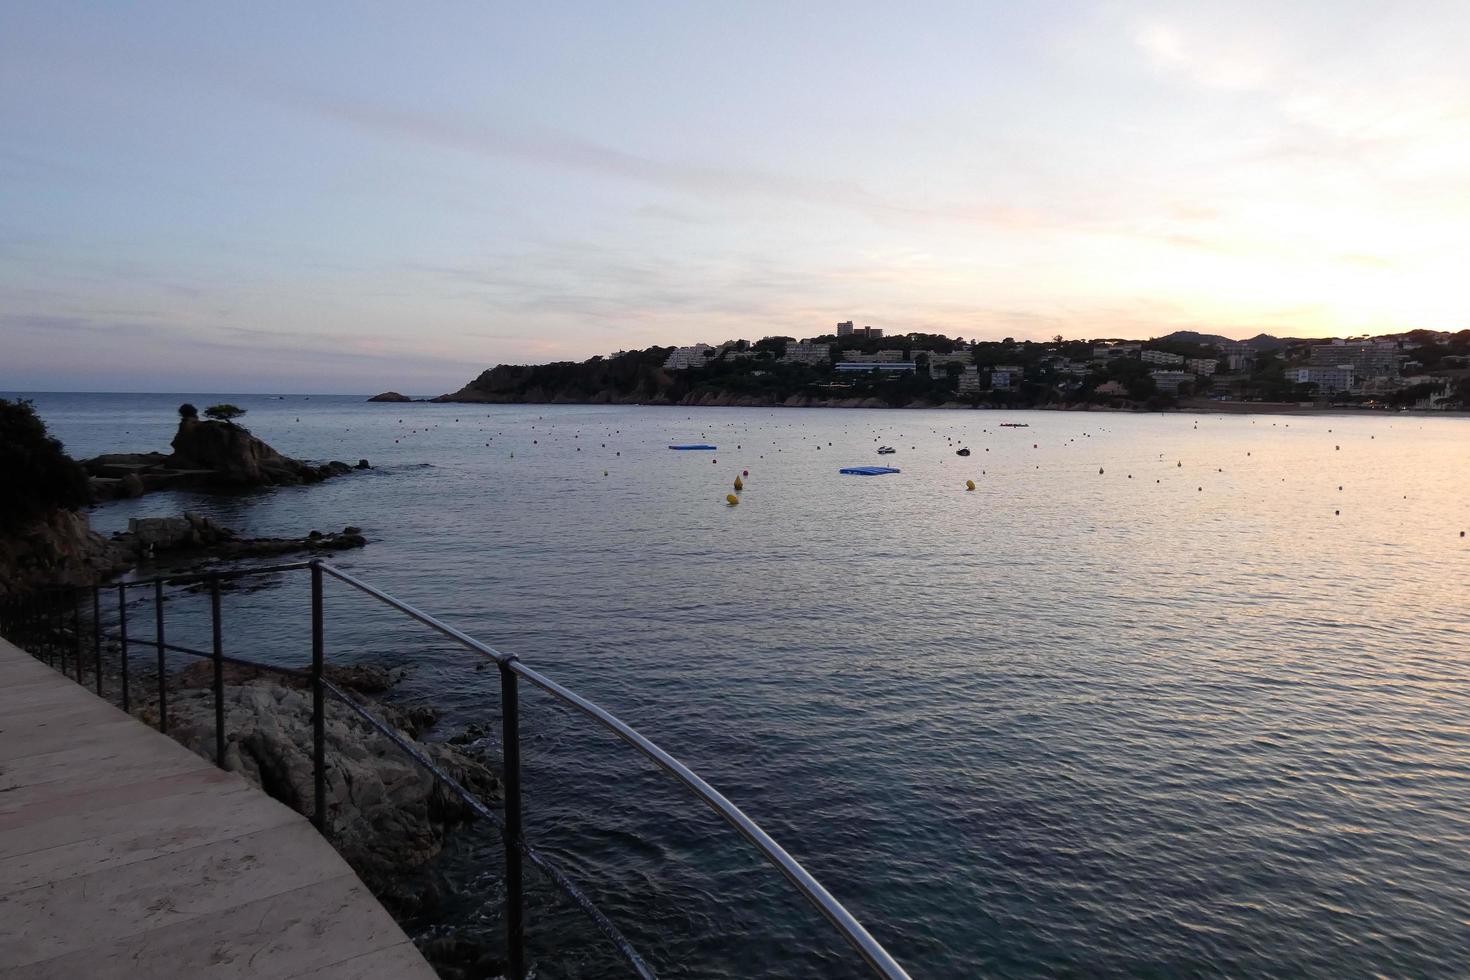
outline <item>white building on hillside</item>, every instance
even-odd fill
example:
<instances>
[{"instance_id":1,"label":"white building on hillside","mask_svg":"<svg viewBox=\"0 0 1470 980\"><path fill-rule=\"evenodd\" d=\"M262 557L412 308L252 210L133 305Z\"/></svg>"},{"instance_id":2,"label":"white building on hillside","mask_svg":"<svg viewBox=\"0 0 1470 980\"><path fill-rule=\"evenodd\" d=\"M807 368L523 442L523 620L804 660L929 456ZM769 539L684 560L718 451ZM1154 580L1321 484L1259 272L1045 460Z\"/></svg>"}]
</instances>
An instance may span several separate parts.
<instances>
[{"instance_id":1,"label":"white building on hillside","mask_svg":"<svg viewBox=\"0 0 1470 980\"><path fill-rule=\"evenodd\" d=\"M1186 369L1193 374L1207 376L1215 374L1218 367L1217 358L1192 358L1185 361Z\"/></svg>"},{"instance_id":2,"label":"white building on hillside","mask_svg":"<svg viewBox=\"0 0 1470 980\"><path fill-rule=\"evenodd\" d=\"M830 363L831 344L813 342L809 340L803 340L798 342L788 343L781 361L795 363L803 363L817 365L825 365Z\"/></svg>"},{"instance_id":3,"label":"white building on hillside","mask_svg":"<svg viewBox=\"0 0 1470 980\"><path fill-rule=\"evenodd\" d=\"M1154 370L1149 373L1159 391L1165 393L1176 394L1181 384L1195 381L1195 375L1185 371Z\"/></svg>"},{"instance_id":4,"label":"white building on hillside","mask_svg":"<svg viewBox=\"0 0 1470 980\"><path fill-rule=\"evenodd\" d=\"M1146 363L1170 366L1183 365L1186 358L1181 355L1152 350L1142 350L1140 356L1141 360Z\"/></svg>"},{"instance_id":5,"label":"white building on hillside","mask_svg":"<svg viewBox=\"0 0 1470 980\"><path fill-rule=\"evenodd\" d=\"M692 346L675 348L670 354L664 363L663 367L668 370L679 370L705 366L709 357L716 350L708 344L701 343Z\"/></svg>"}]
</instances>

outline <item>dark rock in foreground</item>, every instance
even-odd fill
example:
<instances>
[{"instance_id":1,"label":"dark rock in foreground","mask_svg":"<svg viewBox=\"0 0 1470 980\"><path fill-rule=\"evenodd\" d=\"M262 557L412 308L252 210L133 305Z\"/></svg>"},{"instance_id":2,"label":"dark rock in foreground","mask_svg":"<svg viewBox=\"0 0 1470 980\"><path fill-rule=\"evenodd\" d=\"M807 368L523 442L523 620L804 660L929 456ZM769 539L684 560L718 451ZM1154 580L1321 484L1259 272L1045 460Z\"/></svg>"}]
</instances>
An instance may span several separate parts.
<instances>
[{"instance_id":1,"label":"dark rock in foreground","mask_svg":"<svg viewBox=\"0 0 1470 980\"><path fill-rule=\"evenodd\" d=\"M0 596L19 593L42 586L87 586L126 569L130 564L117 548L102 535L91 529L86 514L57 509L45 517L29 523L9 534L0 535Z\"/></svg>"}]
</instances>

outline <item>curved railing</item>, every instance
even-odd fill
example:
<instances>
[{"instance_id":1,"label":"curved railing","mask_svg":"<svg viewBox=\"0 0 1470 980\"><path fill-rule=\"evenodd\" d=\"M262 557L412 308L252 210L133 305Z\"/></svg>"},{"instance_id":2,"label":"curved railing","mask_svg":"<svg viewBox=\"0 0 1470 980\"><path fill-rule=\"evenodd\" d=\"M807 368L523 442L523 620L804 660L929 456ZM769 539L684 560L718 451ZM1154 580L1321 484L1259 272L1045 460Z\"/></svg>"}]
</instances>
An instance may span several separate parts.
<instances>
[{"instance_id":1,"label":"curved railing","mask_svg":"<svg viewBox=\"0 0 1470 980\"><path fill-rule=\"evenodd\" d=\"M507 952L510 977L520 980L525 976L522 858L527 859L583 911L639 977L652 978L654 971L582 890L525 840L522 829L519 729L519 683L522 679L607 729L672 777L734 828L812 904L863 960L874 975L889 980L907 980L908 973L837 899L749 816L685 764L611 712L508 655L331 564L317 560L212 573L118 583L118 644L122 654L121 689L124 711L130 707L128 648L141 645L157 651L159 728L168 731L164 654L175 653L210 659L214 664L216 760L224 756L223 664L239 664L309 681L313 692L314 824L326 834L324 698L331 695L394 743L472 809L499 827L505 842ZM323 580L325 574L387 605L497 664L501 676L503 814L485 805L439 765L323 675L325 659ZM310 569L312 584L312 665L304 671L223 655L219 582L233 578ZM84 638L81 626L81 599L91 593L92 651L98 694L103 687L100 589L92 589L53 591L37 601L11 601L0 608L0 628L43 644L31 653L56 660L66 673L66 618L69 610L76 679L84 682ZM207 584L210 590L213 650L203 651L166 642L163 608L164 585ZM128 637L126 590L150 586L154 592L156 637L151 640Z\"/></svg>"}]
</instances>

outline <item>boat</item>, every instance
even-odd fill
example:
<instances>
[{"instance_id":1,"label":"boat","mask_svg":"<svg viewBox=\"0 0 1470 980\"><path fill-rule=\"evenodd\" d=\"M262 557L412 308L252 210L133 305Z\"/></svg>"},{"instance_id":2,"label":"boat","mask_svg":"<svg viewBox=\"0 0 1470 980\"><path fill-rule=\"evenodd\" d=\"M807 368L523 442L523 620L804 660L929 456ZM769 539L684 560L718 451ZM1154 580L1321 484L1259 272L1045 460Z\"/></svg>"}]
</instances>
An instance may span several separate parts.
<instances>
[{"instance_id":1,"label":"boat","mask_svg":"<svg viewBox=\"0 0 1470 980\"><path fill-rule=\"evenodd\" d=\"M878 454L884 455L896 453L896 451L893 447L885 446L880 446L877 451Z\"/></svg>"},{"instance_id":2,"label":"boat","mask_svg":"<svg viewBox=\"0 0 1470 980\"><path fill-rule=\"evenodd\" d=\"M1021 423L1003 422L998 424L1001 427L1005 427L1020 428L1029 427L1029 423Z\"/></svg>"},{"instance_id":3,"label":"boat","mask_svg":"<svg viewBox=\"0 0 1470 980\"><path fill-rule=\"evenodd\" d=\"M695 450L715 450L718 448L714 445L704 444L684 444L680 445L669 445L668 448L672 450L686 451Z\"/></svg>"},{"instance_id":4,"label":"boat","mask_svg":"<svg viewBox=\"0 0 1470 980\"><path fill-rule=\"evenodd\" d=\"M847 467L838 469L840 474L851 475L872 476L877 475L894 474L902 472L897 468L878 466L857 466L855 467Z\"/></svg>"},{"instance_id":5,"label":"boat","mask_svg":"<svg viewBox=\"0 0 1470 980\"><path fill-rule=\"evenodd\" d=\"M971 455L971 451L967 448L961 448L956 451L956 456L967 457Z\"/></svg>"}]
</instances>

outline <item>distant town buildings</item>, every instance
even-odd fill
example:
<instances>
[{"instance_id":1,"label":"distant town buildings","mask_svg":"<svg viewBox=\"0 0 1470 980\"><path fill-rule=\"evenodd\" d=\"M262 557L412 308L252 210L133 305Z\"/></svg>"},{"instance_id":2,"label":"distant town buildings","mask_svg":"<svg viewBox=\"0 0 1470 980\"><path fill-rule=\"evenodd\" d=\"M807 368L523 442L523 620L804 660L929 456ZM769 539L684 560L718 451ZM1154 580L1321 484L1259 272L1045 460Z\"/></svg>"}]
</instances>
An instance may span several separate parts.
<instances>
[{"instance_id":1,"label":"distant town buildings","mask_svg":"<svg viewBox=\"0 0 1470 980\"><path fill-rule=\"evenodd\" d=\"M845 361L834 364L835 371L842 374L859 373L877 370L886 373L895 373L914 372L918 369L916 362L908 361Z\"/></svg>"},{"instance_id":2,"label":"distant town buildings","mask_svg":"<svg viewBox=\"0 0 1470 980\"><path fill-rule=\"evenodd\" d=\"M1126 387L1118 381L1112 380L1099 385L1094 389L1097 394L1110 397L1126 396L1128 392Z\"/></svg>"},{"instance_id":3,"label":"distant town buildings","mask_svg":"<svg viewBox=\"0 0 1470 980\"><path fill-rule=\"evenodd\" d=\"M1008 390L1019 384L1022 378L1023 371L1021 367L1012 365L999 365L990 368L990 387L994 390Z\"/></svg>"},{"instance_id":4,"label":"distant town buildings","mask_svg":"<svg viewBox=\"0 0 1470 980\"><path fill-rule=\"evenodd\" d=\"M1093 348L1093 359L1098 360L1104 360L1136 354L1141 350L1141 344L1135 343L1096 344Z\"/></svg>"},{"instance_id":5,"label":"distant town buildings","mask_svg":"<svg viewBox=\"0 0 1470 980\"><path fill-rule=\"evenodd\" d=\"M1224 346L1223 350L1227 366L1227 370L1232 373L1248 371L1253 367L1256 359L1256 353L1254 349L1243 343L1232 343Z\"/></svg>"},{"instance_id":6,"label":"distant town buildings","mask_svg":"<svg viewBox=\"0 0 1470 980\"><path fill-rule=\"evenodd\" d=\"M1315 384L1320 392L1333 393L1347 391L1353 387L1355 375L1351 363L1330 367L1305 367L1293 369L1286 372L1287 376L1299 384Z\"/></svg>"},{"instance_id":7,"label":"distant town buildings","mask_svg":"<svg viewBox=\"0 0 1470 980\"><path fill-rule=\"evenodd\" d=\"M1150 376L1153 380L1158 390L1163 393L1174 394L1178 392L1180 385L1187 382L1192 383L1195 379L1195 374L1185 371L1155 370L1150 372Z\"/></svg>"},{"instance_id":8,"label":"distant town buildings","mask_svg":"<svg viewBox=\"0 0 1470 980\"><path fill-rule=\"evenodd\" d=\"M868 363L885 363L900 362L904 360L904 352L899 349L884 349L871 354L851 350L842 352L841 359L845 362Z\"/></svg>"},{"instance_id":9,"label":"distant town buildings","mask_svg":"<svg viewBox=\"0 0 1470 980\"><path fill-rule=\"evenodd\" d=\"M815 365L825 365L831 361L831 343L820 343L807 340L802 341L788 343L782 361L796 363L803 363Z\"/></svg>"},{"instance_id":10,"label":"distant town buildings","mask_svg":"<svg viewBox=\"0 0 1470 980\"><path fill-rule=\"evenodd\" d=\"M708 358L715 350L711 345L701 343L692 346L675 348L669 355L665 361L663 367L668 370L681 370L696 367L702 367L706 365Z\"/></svg>"},{"instance_id":11,"label":"distant town buildings","mask_svg":"<svg viewBox=\"0 0 1470 980\"><path fill-rule=\"evenodd\" d=\"M1139 357L1144 363L1171 366L1184 365L1185 358L1181 355L1153 350L1142 350Z\"/></svg>"},{"instance_id":12,"label":"distant town buildings","mask_svg":"<svg viewBox=\"0 0 1470 980\"><path fill-rule=\"evenodd\" d=\"M852 321L839 322L836 326L836 334L839 338L844 337L852 336L854 332L854 325Z\"/></svg>"},{"instance_id":13,"label":"distant town buildings","mask_svg":"<svg viewBox=\"0 0 1470 980\"><path fill-rule=\"evenodd\" d=\"M843 321L836 324L836 335L840 338L857 336L867 338L883 338L883 330L866 325L860 328L855 327L853 321Z\"/></svg>"},{"instance_id":14,"label":"distant town buildings","mask_svg":"<svg viewBox=\"0 0 1470 980\"><path fill-rule=\"evenodd\" d=\"M1351 342L1336 340L1330 344L1313 346L1309 354L1311 366L1327 368L1348 365L1356 375L1365 378L1398 376L1400 363L1404 358L1399 351L1398 342L1391 340Z\"/></svg>"},{"instance_id":15,"label":"distant town buildings","mask_svg":"<svg viewBox=\"0 0 1470 980\"><path fill-rule=\"evenodd\" d=\"M1194 375L1207 376L1214 375L1218 367L1218 361L1214 358L1193 358L1185 360L1185 368Z\"/></svg>"},{"instance_id":16,"label":"distant town buildings","mask_svg":"<svg viewBox=\"0 0 1470 980\"><path fill-rule=\"evenodd\" d=\"M950 353L942 353L930 351L924 352L916 351L914 355L924 354L928 357L931 372L936 378L944 375L943 367L951 363L963 365L973 364L973 357L967 349Z\"/></svg>"}]
</instances>

